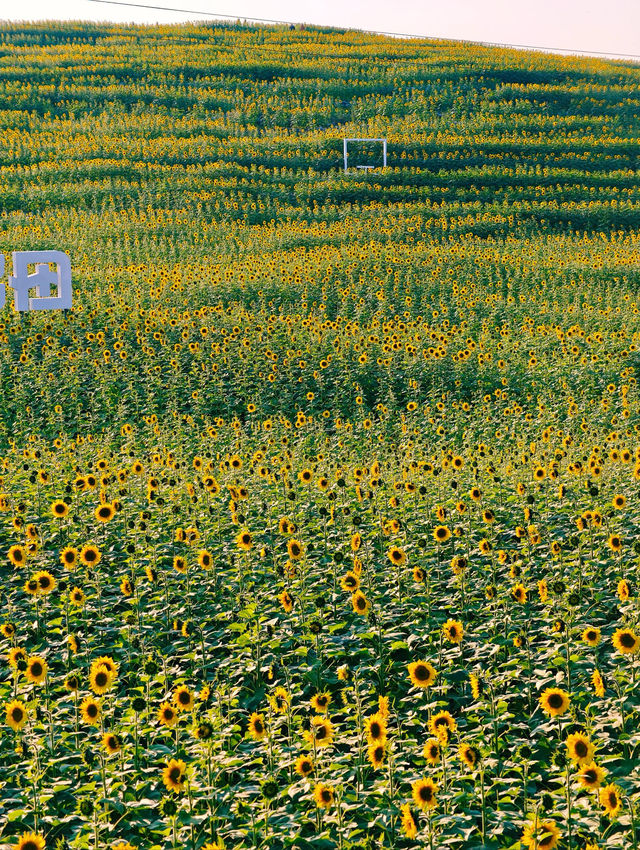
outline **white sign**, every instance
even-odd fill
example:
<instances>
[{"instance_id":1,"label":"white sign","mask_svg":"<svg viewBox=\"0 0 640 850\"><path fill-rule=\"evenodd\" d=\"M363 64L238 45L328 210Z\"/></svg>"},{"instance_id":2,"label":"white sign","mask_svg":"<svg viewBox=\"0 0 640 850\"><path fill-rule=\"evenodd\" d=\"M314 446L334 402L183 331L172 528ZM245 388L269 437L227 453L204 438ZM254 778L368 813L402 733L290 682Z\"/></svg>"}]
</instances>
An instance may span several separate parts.
<instances>
[{"instance_id":1,"label":"white sign","mask_svg":"<svg viewBox=\"0 0 640 850\"><path fill-rule=\"evenodd\" d=\"M387 166L387 138L343 138L343 145L344 173L346 173L348 169L348 142L380 142L383 146L383 167ZM372 169L376 166L370 165L366 165L362 166L358 166L356 167L365 170Z\"/></svg>"},{"instance_id":2,"label":"white sign","mask_svg":"<svg viewBox=\"0 0 640 850\"><path fill-rule=\"evenodd\" d=\"M9 285L14 291L14 307L16 311L72 309L72 292L71 265L69 256L61 251L51 250L49 251L14 251L12 255L13 261L13 275L9 276ZM5 288L3 285L0 289L0 309L5 306L6 294ZM4 274L4 257L0 254L0 275ZM29 265L35 265L35 272L30 274L28 270ZM58 292L52 296L51 291L52 283ZM56 264L56 271L50 270L50 264ZM35 296L30 297L30 289L35 289Z\"/></svg>"}]
</instances>

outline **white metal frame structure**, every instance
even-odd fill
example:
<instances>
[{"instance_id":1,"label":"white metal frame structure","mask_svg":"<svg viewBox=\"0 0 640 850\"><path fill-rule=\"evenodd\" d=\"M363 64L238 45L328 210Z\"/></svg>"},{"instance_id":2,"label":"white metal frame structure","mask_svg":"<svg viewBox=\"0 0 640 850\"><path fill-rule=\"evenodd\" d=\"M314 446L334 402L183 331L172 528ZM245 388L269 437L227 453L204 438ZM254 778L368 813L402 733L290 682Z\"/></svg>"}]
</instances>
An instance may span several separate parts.
<instances>
[{"instance_id":1,"label":"white metal frame structure","mask_svg":"<svg viewBox=\"0 0 640 850\"><path fill-rule=\"evenodd\" d=\"M381 142L383 146L383 167L387 166L387 138L343 138L343 145L344 167L344 172L347 173L348 167L348 142ZM371 165L367 165L363 166L357 166L357 167L366 171L375 167Z\"/></svg>"}]
</instances>

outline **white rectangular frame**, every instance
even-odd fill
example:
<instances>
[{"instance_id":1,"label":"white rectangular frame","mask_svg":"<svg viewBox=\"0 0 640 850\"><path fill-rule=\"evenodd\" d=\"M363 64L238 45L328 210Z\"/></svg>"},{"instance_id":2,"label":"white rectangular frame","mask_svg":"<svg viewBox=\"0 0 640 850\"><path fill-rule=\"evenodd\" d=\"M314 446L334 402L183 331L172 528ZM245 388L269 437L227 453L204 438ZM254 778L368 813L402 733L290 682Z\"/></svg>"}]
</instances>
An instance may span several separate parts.
<instances>
[{"instance_id":1,"label":"white rectangular frame","mask_svg":"<svg viewBox=\"0 0 640 850\"><path fill-rule=\"evenodd\" d=\"M387 138L357 138L343 138L343 145L344 171L347 174L348 166L348 142L381 142L383 145L383 167L387 167Z\"/></svg>"}]
</instances>

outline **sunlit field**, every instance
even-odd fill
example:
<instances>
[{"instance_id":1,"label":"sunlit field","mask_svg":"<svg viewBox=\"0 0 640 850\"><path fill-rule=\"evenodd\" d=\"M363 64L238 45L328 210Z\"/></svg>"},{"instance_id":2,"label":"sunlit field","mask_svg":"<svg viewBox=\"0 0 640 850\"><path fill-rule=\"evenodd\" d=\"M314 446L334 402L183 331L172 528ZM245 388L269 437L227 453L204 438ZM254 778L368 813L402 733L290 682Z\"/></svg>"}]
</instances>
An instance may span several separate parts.
<instances>
[{"instance_id":1,"label":"sunlit field","mask_svg":"<svg viewBox=\"0 0 640 850\"><path fill-rule=\"evenodd\" d=\"M637 65L324 30L227 26L4 25L0 33L0 246L10 275L12 250L67 250L73 266L73 311L15 313L10 292L0 318L0 841L23 850L195 850L409 848L638 849L640 841L640 428L637 379L640 368L640 188L638 184L640 73ZM380 144L350 144L349 173L342 172L344 136L387 137L389 167L366 172L356 165L382 165Z\"/></svg>"}]
</instances>

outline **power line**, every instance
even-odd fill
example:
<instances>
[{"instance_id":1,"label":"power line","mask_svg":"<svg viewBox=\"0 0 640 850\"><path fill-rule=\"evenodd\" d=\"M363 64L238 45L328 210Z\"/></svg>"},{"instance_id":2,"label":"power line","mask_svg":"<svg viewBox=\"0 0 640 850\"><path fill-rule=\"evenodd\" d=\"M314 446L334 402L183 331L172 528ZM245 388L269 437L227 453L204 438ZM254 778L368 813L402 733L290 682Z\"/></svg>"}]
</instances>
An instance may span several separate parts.
<instances>
[{"instance_id":1,"label":"power line","mask_svg":"<svg viewBox=\"0 0 640 850\"><path fill-rule=\"evenodd\" d=\"M219 18L229 20L241 20L250 22L293 25L300 22L265 18L257 18L205 11L129 2L125 0L87 0L89 2L137 8L201 15L210 18ZM542 51L552 53L566 53L582 55L604 56L609 58L613 55L617 57L640 60L640 55L636 54L617 53L613 54L602 51L590 51L586 54L582 51L566 48L548 47L537 45L513 44L499 43L459 39L462 43L488 47L496 47ZM421 35L413 33L406 33L345 28L349 30L366 34L435 41L454 41L455 39Z\"/></svg>"}]
</instances>

